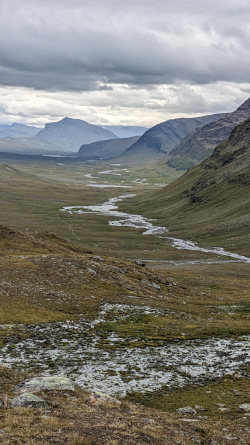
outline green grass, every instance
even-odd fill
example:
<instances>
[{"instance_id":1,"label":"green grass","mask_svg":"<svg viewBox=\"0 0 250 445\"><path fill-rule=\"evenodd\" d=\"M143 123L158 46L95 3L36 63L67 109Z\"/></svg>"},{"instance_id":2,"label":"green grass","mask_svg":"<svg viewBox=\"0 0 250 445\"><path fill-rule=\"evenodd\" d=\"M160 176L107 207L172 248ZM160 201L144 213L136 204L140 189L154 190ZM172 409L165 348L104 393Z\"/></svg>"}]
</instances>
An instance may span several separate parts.
<instances>
[{"instance_id":1,"label":"green grass","mask_svg":"<svg viewBox=\"0 0 250 445\"><path fill-rule=\"evenodd\" d=\"M173 176L166 177L162 167L149 167L147 174L149 184L145 185L133 183L136 178L145 178L145 172L139 168L129 169L129 172L123 172L123 179L127 189L103 189L91 187L87 185L91 180L84 175L90 173L95 177L99 171L115 168L108 165L90 165L82 164L66 166L59 166L52 164L11 164L11 171L0 163L0 171L1 176L0 185L0 223L25 231L31 232L36 231L41 232L45 230L77 243L100 254L104 253L127 258L149 258L176 259L181 258L180 253L169 245L152 236L140 236L141 231L130 228L110 227L108 224L109 218L90 214L80 215L72 215L59 211L63 206L72 205L88 205L101 203L112 197L128 192L137 193L159 189L154 183L167 183ZM110 175L99 175L98 183L106 181L112 185L120 183L121 177ZM187 258L192 258L193 254L187 251Z\"/></svg>"},{"instance_id":2,"label":"green grass","mask_svg":"<svg viewBox=\"0 0 250 445\"><path fill-rule=\"evenodd\" d=\"M124 189L96 189L87 186L86 173L96 175L98 171L108 169L107 166L78 166L62 167L49 165L46 169L40 165L17 165L12 172L0 165L0 222L25 230L22 234L2 228L0 236L0 260L1 284L5 283L0 289L0 338L1 346L7 343L14 348L16 342L25 337L33 335L30 325L65 320L83 318L89 321L94 319L103 303L118 303L128 305L150 306L159 312L157 317L153 314L141 315L137 313L123 320L116 320L115 311L105 315L105 322L96 326L92 335L100 335L99 348L122 348L123 342L109 345L107 337L111 331L126 339L126 346L134 347L157 346L173 340L181 342L192 338L229 337L238 337L248 332L248 315L250 296L249 265L240 263L179 265L161 263L160 259L176 261L211 258L211 255L188 251L178 251L159 238L143 236L135 229L109 227L107 217L92 215L71 215L59 212L61 206L102 203L110 197L129 191L140 194L155 190L154 181L162 182L161 172L152 171L150 186L134 185ZM211 438L222 444L228 445L225 429L236 436L245 439L245 421L238 409L239 404L246 402L246 379L228 378L170 392L165 387L157 392L145 394L131 394L129 398L135 405L125 405L116 419L117 440L127 441L124 431L129 431L139 415L139 419L133 430L133 437L137 443L142 443L152 427L151 443L166 443L166 438L175 436L175 442L187 445L191 436L208 444ZM35 411L25 411L5 410L2 419L2 427L7 430L6 443L33 443L35 437L45 437L43 443L70 441L69 443L85 443L85 437L93 439L89 432L90 423L102 432L105 427L109 443L113 445L108 432L117 409L108 413L100 407L89 417L90 408L85 395L79 393L75 401L67 397L66 405L63 399L54 395L58 403L46 421ZM207 421L201 419L190 433L191 424L181 422L181 429L174 413L176 409L188 405L202 405L205 410L198 414L209 417ZM119 259L119 257L152 259L160 261L149 264L153 271ZM180 237L195 232L191 214L189 228L176 228ZM102 255L113 256L93 265L94 257L83 249L88 249ZM75 242L74 246L64 240L45 234L41 236L34 235L34 231L48 231ZM125 179L130 185L135 177L143 177L143 171L133 169ZM165 430L160 430L158 425L165 425L169 418L176 428L168 436ZM141 425L146 414L155 418L155 427ZM216 231L213 238L199 234L204 243L222 239ZM232 249L240 248L243 238L232 238ZM119 178L103 176L99 181L108 180L114 184ZM223 403L229 409L225 411L218 410L217 403ZM131 203L131 212L140 213L140 208ZM177 283L176 287L165 285L169 278ZM224 243L231 243L229 234L224 233ZM161 290L152 289L151 282L157 282ZM87 269L95 267L96 275L89 273ZM188 429L184 435L180 434L184 425ZM129 201L120 205L126 210ZM143 212L148 213L150 208L144 207ZM163 213L159 217L164 221ZM131 409L131 418L127 413Z\"/></svg>"},{"instance_id":3,"label":"green grass","mask_svg":"<svg viewBox=\"0 0 250 445\"><path fill-rule=\"evenodd\" d=\"M139 403L148 407L159 409L166 412L175 412L178 408L188 406L195 407L195 405L201 406L204 410L198 411L199 415L204 416L208 416L211 420L226 419L240 422L244 413L239 409L239 405L245 403L249 403L249 380L245 378L240 379L227 377L214 382L201 385L196 385L181 389L170 391L166 388L161 388L161 391L145 394L135 393L128 396L127 399L133 402ZM220 410L219 404L225 406L226 410Z\"/></svg>"}]
</instances>

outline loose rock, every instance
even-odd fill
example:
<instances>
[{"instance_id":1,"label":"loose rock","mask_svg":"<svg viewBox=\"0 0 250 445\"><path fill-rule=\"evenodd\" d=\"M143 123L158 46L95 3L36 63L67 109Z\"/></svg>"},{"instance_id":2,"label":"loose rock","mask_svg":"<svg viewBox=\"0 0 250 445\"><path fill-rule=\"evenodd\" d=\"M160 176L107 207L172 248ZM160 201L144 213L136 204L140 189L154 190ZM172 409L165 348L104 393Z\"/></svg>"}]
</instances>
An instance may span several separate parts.
<instances>
[{"instance_id":1,"label":"loose rock","mask_svg":"<svg viewBox=\"0 0 250 445\"><path fill-rule=\"evenodd\" d=\"M157 283L153 282L151 284L152 287L158 290L160 290L160 287Z\"/></svg>"},{"instance_id":2,"label":"loose rock","mask_svg":"<svg viewBox=\"0 0 250 445\"><path fill-rule=\"evenodd\" d=\"M243 411L248 412L250 411L250 404L246 403L242 404L239 406L239 409Z\"/></svg>"},{"instance_id":3,"label":"loose rock","mask_svg":"<svg viewBox=\"0 0 250 445\"><path fill-rule=\"evenodd\" d=\"M11 402L11 407L31 407L33 408L46 407L47 405L44 399L41 398L31 393L26 393L16 396Z\"/></svg>"},{"instance_id":4,"label":"loose rock","mask_svg":"<svg viewBox=\"0 0 250 445\"><path fill-rule=\"evenodd\" d=\"M74 386L72 382L69 378L65 377L57 376L50 377L38 377L25 381L14 387L14 391L22 393L29 392L38 392L44 390L59 390L63 391L68 390L74 391Z\"/></svg>"},{"instance_id":5,"label":"loose rock","mask_svg":"<svg viewBox=\"0 0 250 445\"><path fill-rule=\"evenodd\" d=\"M166 280L166 285L171 286L177 286L177 283L172 280L172 279L168 277Z\"/></svg>"},{"instance_id":6,"label":"loose rock","mask_svg":"<svg viewBox=\"0 0 250 445\"><path fill-rule=\"evenodd\" d=\"M89 401L90 404L95 405L100 405L108 403L113 403L120 404L122 403L118 400L104 393L97 391L92 393L91 393Z\"/></svg>"},{"instance_id":7,"label":"loose rock","mask_svg":"<svg viewBox=\"0 0 250 445\"><path fill-rule=\"evenodd\" d=\"M195 405L195 407L194 408L198 411L205 411L205 408L203 406Z\"/></svg>"},{"instance_id":8,"label":"loose rock","mask_svg":"<svg viewBox=\"0 0 250 445\"><path fill-rule=\"evenodd\" d=\"M193 414L191 415L197 414L197 411L191 407L189 406L185 406L187 407L183 407L176 410L177 413L180 414Z\"/></svg>"}]
</instances>

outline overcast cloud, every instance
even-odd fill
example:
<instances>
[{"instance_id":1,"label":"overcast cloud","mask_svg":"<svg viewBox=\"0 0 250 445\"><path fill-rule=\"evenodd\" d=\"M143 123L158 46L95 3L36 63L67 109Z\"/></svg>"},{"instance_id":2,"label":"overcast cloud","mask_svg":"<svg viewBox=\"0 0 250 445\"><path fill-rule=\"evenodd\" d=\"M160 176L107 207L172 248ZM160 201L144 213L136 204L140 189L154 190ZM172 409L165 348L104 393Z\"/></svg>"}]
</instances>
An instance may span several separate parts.
<instances>
[{"instance_id":1,"label":"overcast cloud","mask_svg":"<svg viewBox=\"0 0 250 445\"><path fill-rule=\"evenodd\" d=\"M208 1L198 0L153 0L71 0L0 0L0 122L20 121L34 123L55 120L66 115L77 117L96 123L116 123L153 125L159 121L172 117L221 111L231 111L250 95L250 13L249 0L212 0Z\"/></svg>"}]
</instances>

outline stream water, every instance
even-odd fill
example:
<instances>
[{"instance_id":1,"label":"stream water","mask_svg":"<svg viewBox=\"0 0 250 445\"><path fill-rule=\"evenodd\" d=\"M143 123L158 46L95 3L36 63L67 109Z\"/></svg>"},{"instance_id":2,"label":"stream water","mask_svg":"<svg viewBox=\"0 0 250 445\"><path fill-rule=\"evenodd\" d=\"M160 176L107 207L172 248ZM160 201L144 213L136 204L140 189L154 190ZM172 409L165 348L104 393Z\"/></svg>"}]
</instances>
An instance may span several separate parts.
<instances>
[{"instance_id":1,"label":"stream water","mask_svg":"<svg viewBox=\"0 0 250 445\"><path fill-rule=\"evenodd\" d=\"M134 391L147 392L165 388L172 389L192 384L202 384L209 380L229 375L243 376L245 366L249 359L249 342L247 337L223 339L219 338L185 340L185 333L182 340L163 342L162 345L138 347L138 338L120 338L114 332L99 336L96 325L111 320L124 320L132 314L150 314L153 318L161 315L160 309L137 304L114 304L106 303L101 306L95 319L90 322L85 319L62 322L13 326L20 334L14 348L11 339L0 351L0 365L23 369L27 369L42 375L55 374L68 375L81 386L90 390L97 390L120 397ZM167 228L155 225L154 221L139 215L134 215L119 211L118 203L135 194L123 194L102 204L89 206L76 206L64 207L61 211L79 214L91 213L110 217L109 225L114 226L124 226L142 230L143 235L153 235L161 238L178 249L188 249L228 257L235 261L250 263L250 259L244 256L225 251L220 247L203 248L192 242L167 236Z\"/></svg>"},{"instance_id":2,"label":"stream water","mask_svg":"<svg viewBox=\"0 0 250 445\"><path fill-rule=\"evenodd\" d=\"M117 204L125 199L136 196L132 193L120 195L119 197L111 198L106 202L97 205L81 206L65 206L60 210L72 214L80 214L92 213L98 215L103 215L112 218L109 222L109 225L120 227L129 227L139 229L143 229L143 235L153 235L161 238L168 242L177 249L182 250L188 250L197 251L205 253L209 253L230 258L236 261L250 263L250 258L239 254L226 251L220 247L214 247L208 248L200 247L197 243L187 240L165 236L168 230L166 227L154 225L154 220L146 218L140 215L130 214L120 211Z\"/></svg>"}]
</instances>

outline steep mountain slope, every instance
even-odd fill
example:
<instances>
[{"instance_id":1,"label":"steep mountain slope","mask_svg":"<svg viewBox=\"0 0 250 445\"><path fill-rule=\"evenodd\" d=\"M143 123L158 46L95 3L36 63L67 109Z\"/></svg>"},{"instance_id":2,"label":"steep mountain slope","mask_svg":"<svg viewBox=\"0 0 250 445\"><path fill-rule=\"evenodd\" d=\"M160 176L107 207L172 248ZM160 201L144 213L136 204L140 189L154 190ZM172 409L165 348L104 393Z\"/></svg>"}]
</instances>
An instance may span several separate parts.
<instances>
[{"instance_id":1,"label":"steep mountain slope","mask_svg":"<svg viewBox=\"0 0 250 445\"><path fill-rule=\"evenodd\" d=\"M34 126L30 126L22 124L16 123L12 123L14 124L6 125L0 125L0 138L19 137L26 137L24 136L30 137L35 136L40 130L40 128Z\"/></svg>"},{"instance_id":2,"label":"steep mountain slope","mask_svg":"<svg viewBox=\"0 0 250 445\"><path fill-rule=\"evenodd\" d=\"M210 123L200 128L198 128L191 134L186 136L186 138L182 140L178 146L171 151L170 156L171 156L167 163L171 167L179 169L186 169L200 162L210 155L215 147L226 138L227 138L236 125L237 125L246 119L250 117L250 98L233 112L227 114L220 119Z\"/></svg>"},{"instance_id":3,"label":"steep mountain slope","mask_svg":"<svg viewBox=\"0 0 250 445\"><path fill-rule=\"evenodd\" d=\"M197 166L190 169L181 177L159 191L139 200L134 200L134 206L137 212L144 213L151 216L155 216L169 228L170 236L188 237L210 243L218 239L226 245L249 254L250 230L250 118L234 129L229 138L218 145L210 157Z\"/></svg>"},{"instance_id":4,"label":"steep mountain slope","mask_svg":"<svg viewBox=\"0 0 250 445\"><path fill-rule=\"evenodd\" d=\"M29 138L12 138L0 139L0 151L3 152L21 153L28 154L42 154L51 153L55 154L68 152L69 153L76 152L83 143L91 143L100 140L115 139L118 137L110 131L98 126L90 124L84 121L77 119L65 118L57 122L46 124L44 129L38 132L36 136Z\"/></svg>"},{"instance_id":5,"label":"steep mountain slope","mask_svg":"<svg viewBox=\"0 0 250 445\"><path fill-rule=\"evenodd\" d=\"M185 136L196 128L202 126L207 123L218 119L223 115L219 114L216 114L214 115L210 115L191 118L183 118L168 120L157 125L146 131L136 143L129 147L125 154L126 159L137 160L142 162L146 159L154 159L158 156L162 156L174 148Z\"/></svg>"},{"instance_id":6,"label":"steep mountain slope","mask_svg":"<svg viewBox=\"0 0 250 445\"><path fill-rule=\"evenodd\" d=\"M85 144L81 146L76 156L83 160L98 159L106 159L106 160L110 159L115 158L123 154L129 146L138 140L139 137L135 137L123 138L100 141L94 142L90 144Z\"/></svg>"},{"instance_id":7,"label":"steep mountain slope","mask_svg":"<svg viewBox=\"0 0 250 445\"><path fill-rule=\"evenodd\" d=\"M148 128L140 126L117 126L113 125L115 126L104 126L102 127L111 131L117 136L120 138L127 138L135 136L140 136L145 133L148 129Z\"/></svg>"}]
</instances>

